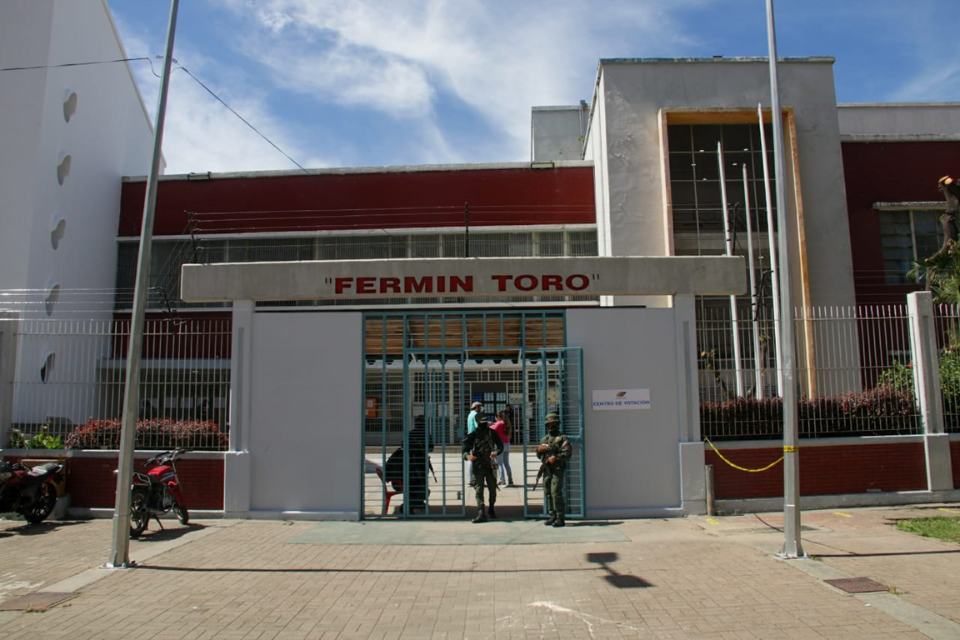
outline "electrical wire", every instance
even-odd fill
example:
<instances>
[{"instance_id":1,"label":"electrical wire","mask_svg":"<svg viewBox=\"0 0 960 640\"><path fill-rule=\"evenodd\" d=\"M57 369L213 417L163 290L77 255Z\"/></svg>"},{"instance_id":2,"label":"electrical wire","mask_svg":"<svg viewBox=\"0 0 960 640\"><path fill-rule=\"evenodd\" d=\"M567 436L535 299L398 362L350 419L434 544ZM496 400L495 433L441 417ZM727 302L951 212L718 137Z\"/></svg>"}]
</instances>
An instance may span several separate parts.
<instances>
[{"instance_id":1,"label":"electrical wire","mask_svg":"<svg viewBox=\"0 0 960 640\"><path fill-rule=\"evenodd\" d=\"M204 83L195 76L187 69L177 63L177 67L184 72L246 125L264 140L289 160L303 171L307 173L307 169L295 160L249 122L230 106Z\"/></svg>"},{"instance_id":2,"label":"electrical wire","mask_svg":"<svg viewBox=\"0 0 960 640\"><path fill-rule=\"evenodd\" d=\"M17 67L12 67L0 68L0 71L13 71L36 70L70 67L109 64L142 60L151 61L150 57L133 57L119 59L98 61L78 62L66 63L51 65L41 65Z\"/></svg>"}]
</instances>

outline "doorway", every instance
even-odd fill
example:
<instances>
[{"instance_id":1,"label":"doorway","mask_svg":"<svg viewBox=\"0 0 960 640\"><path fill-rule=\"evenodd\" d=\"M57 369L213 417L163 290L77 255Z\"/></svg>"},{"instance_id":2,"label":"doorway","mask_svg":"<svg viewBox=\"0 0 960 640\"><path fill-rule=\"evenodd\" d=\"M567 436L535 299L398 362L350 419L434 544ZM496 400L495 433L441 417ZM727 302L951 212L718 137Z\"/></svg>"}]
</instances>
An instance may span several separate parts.
<instances>
[{"instance_id":1,"label":"doorway","mask_svg":"<svg viewBox=\"0 0 960 640\"><path fill-rule=\"evenodd\" d=\"M565 348L565 312L556 310L503 312L497 311L393 313L371 312L364 315L364 438L363 519L384 518L464 517L475 501L474 490L469 486L460 447L471 402L480 400L491 421L499 411L510 410L514 427L510 457L516 487L503 489L498 496L498 513L537 518L545 513L542 486L534 487L540 466L534 451L544 433L543 418L548 412L559 412L575 450L565 479L568 516L584 516L582 365L579 349Z\"/></svg>"}]
</instances>

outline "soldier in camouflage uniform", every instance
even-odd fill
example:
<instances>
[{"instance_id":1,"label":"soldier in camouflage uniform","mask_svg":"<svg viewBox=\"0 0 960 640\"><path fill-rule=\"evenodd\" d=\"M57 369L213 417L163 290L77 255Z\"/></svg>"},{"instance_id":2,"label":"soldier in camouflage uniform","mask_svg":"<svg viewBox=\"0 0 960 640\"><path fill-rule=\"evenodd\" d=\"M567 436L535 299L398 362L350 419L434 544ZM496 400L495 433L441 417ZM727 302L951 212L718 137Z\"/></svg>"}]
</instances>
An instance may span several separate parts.
<instances>
[{"instance_id":1,"label":"soldier in camouflage uniform","mask_svg":"<svg viewBox=\"0 0 960 640\"><path fill-rule=\"evenodd\" d=\"M496 467L496 457L503 451L503 444L498 434L489 428L489 424L485 420L478 420L476 429L464 439L462 447L463 458L471 462L478 509L478 515L473 519L474 523L486 522L488 518L496 518L495 507L497 490ZM486 483L489 496L489 511L485 510L484 499L484 483Z\"/></svg>"},{"instance_id":2,"label":"soldier in camouflage uniform","mask_svg":"<svg viewBox=\"0 0 960 640\"><path fill-rule=\"evenodd\" d=\"M544 494L549 517L544 523L548 526L561 527L565 526L565 504L563 494L564 475L566 464L570 459L572 454L572 447L566 435L560 433L560 422L559 415L555 413L549 413L545 419L547 433L541 441L537 451L537 456L545 467Z\"/></svg>"}]
</instances>

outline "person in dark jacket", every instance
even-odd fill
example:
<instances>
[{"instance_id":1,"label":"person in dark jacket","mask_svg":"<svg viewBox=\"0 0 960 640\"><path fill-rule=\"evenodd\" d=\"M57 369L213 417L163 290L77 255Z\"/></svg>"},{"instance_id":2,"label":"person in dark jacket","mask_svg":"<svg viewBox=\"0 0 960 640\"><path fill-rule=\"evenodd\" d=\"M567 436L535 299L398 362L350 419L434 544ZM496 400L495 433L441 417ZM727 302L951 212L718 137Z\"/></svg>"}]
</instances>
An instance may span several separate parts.
<instances>
[{"instance_id":1,"label":"person in dark jacket","mask_svg":"<svg viewBox=\"0 0 960 640\"><path fill-rule=\"evenodd\" d=\"M478 512L472 522L476 523L485 522L490 518L496 518L495 506L497 490L496 467L496 459L503 449L503 444L499 436L490 428L486 420L477 422L477 428L463 440L462 449L464 459L472 463L472 469ZM489 510L486 510L484 503L484 486L486 482L489 501Z\"/></svg>"},{"instance_id":2,"label":"person in dark jacket","mask_svg":"<svg viewBox=\"0 0 960 640\"><path fill-rule=\"evenodd\" d=\"M410 454L408 474L409 486L408 498L411 513L425 512L426 508L427 486L430 461L429 463L428 452L433 450L433 444L427 444L428 437L426 430L425 419L423 415L415 417L415 426L408 435Z\"/></svg>"}]
</instances>

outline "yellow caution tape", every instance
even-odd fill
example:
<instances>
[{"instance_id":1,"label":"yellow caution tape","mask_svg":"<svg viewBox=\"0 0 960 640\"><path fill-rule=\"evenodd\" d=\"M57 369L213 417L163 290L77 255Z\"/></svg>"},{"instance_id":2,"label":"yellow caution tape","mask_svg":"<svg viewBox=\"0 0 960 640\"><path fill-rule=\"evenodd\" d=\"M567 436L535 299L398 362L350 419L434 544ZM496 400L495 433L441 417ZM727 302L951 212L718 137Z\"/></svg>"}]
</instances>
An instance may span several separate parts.
<instances>
[{"instance_id":1,"label":"yellow caution tape","mask_svg":"<svg viewBox=\"0 0 960 640\"><path fill-rule=\"evenodd\" d=\"M938 510L950 513L960 513L960 511L946 508L938 508Z\"/></svg>"},{"instance_id":2,"label":"yellow caution tape","mask_svg":"<svg viewBox=\"0 0 960 640\"><path fill-rule=\"evenodd\" d=\"M793 453L798 451L798 448L791 446L784 446L783 449L784 453Z\"/></svg>"},{"instance_id":3,"label":"yellow caution tape","mask_svg":"<svg viewBox=\"0 0 960 640\"><path fill-rule=\"evenodd\" d=\"M834 512L834 515L838 515L839 516L848 518L852 518L853 516L849 514L841 512Z\"/></svg>"},{"instance_id":4,"label":"yellow caution tape","mask_svg":"<svg viewBox=\"0 0 960 640\"><path fill-rule=\"evenodd\" d=\"M712 518L708 518L707 520L706 518L706 522L716 525L720 524L718 522L718 521Z\"/></svg>"},{"instance_id":5,"label":"yellow caution tape","mask_svg":"<svg viewBox=\"0 0 960 640\"><path fill-rule=\"evenodd\" d=\"M721 459L730 466L741 471L754 473L766 471L775 466L784 459L783 456L765 467L757 469L750 469L739 466L731 462L731 461L724 457L708 438L705 438L705 440Z\"/></svg>"}]
</instances>

